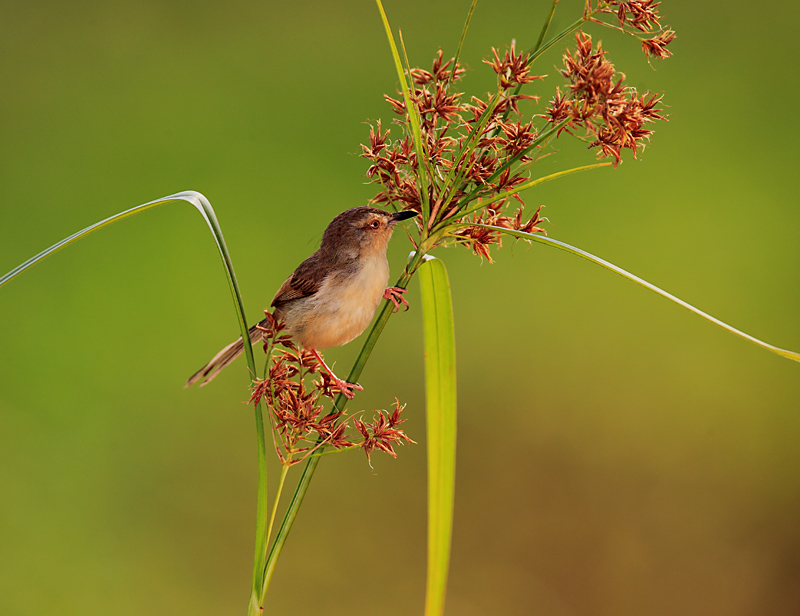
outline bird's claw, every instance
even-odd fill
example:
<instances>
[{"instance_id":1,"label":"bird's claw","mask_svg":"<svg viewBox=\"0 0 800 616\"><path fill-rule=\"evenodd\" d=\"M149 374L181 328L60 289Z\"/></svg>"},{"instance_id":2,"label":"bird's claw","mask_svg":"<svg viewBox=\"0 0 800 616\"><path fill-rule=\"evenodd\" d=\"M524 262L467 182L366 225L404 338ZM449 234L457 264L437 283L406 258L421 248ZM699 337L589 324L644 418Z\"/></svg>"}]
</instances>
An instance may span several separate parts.
<instances>
[{"instance_id":1,"label":"bird's claw","mask_svg":"<svg viewBox=\"0 0 800 616\"><path fill-rule=\"evenodd\" d=\"M349 400L353 399L355 394L354 394L353 390L363 391L363 387L357 383L349 383L338 378L339 377L334 377L335 386L339 389L342 394Z\"/></svg>"},{"instance_id":2,"label":"bird's claw","mask_svg":"<svg viewBox=\"0 0 800 616\"><path fill-rule=\"evenodd\" d=\"M401 304L404 306L406 311L409 309L409 302L404 298L403 294L408 290L400 287L390 287L385 289L383 296L384 299L391 301L394 306L393 312L397 312L400 308Z\"/></svg>"}]
</instances>

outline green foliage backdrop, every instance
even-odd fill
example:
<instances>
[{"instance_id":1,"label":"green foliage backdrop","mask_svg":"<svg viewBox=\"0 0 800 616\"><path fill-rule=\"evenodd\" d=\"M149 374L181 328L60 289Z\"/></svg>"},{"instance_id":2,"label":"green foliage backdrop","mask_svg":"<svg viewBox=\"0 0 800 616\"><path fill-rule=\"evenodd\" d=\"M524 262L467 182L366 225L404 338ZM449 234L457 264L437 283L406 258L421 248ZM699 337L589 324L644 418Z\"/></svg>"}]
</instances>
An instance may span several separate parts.
<instances>
[{"instance_id":1,"label":"green foliage backdrop","mask_svg":"<svg viewBox=\"0 0 800 616\"><path fill-rule=\"evenodd\" d=\"M451 614L793 614L800 602L800 378L797 365L757 349L598 267L546 247L507 243L494 265L480 265L464 251L442 251L452 283L459 372L459 436L455 526L447 608ZM25 615L56 609L62 614L243 614L249 589L255 504L255 451L243 363L201 390L182 390L184 379L238 333L224 274L203 222L188 206L164 208L108 228L35 268L0 291L0 613ZM119 2L0 3L0 214L0 271L4 272L70 233L128 207L188 188L204 192L218 212L252 321L295 265L315 249L325 225L337 213L372 197L359 147L369 131L363 121L392 117L382 97L397 81L377 13L372 2ZM678 34L673 58L650 69L633 41L596 31L632 85L665 92L670 116L640 160L542 185L526 201L546 204L550 235L605 257L749 333L786 348L800 349L800 218L796 188L798 123L793 114L800 82L793 42L800 9L789 2L758 11L746 2L665 2L661 13ZM406 430L420 445L402 448L397 461L375 458L372 470L360 455L332 456L321 466L276 572L270 596L277 614L421 614L425 582L425 432L420 297L412 283L410 312L393 316L363 376L358 407L384 406L396 395L408 402ZM462 56L471 69L463 84L479 94L494 81L481 59L513 38L528 48L550 3L508 1L479 3ZM468 2L387 2L389 20L402 29L412 64L427 65L439 46L454 52ZM592 162L592 154L565 144L541 172ZM394 275L398 274L409 248L399 233L389 251ZM538 65L554 88L559 58L551 53ZM349 368L357 343L325 355ZM558 29L576 3L564 0Z\"/></svg>"}]
</instances>

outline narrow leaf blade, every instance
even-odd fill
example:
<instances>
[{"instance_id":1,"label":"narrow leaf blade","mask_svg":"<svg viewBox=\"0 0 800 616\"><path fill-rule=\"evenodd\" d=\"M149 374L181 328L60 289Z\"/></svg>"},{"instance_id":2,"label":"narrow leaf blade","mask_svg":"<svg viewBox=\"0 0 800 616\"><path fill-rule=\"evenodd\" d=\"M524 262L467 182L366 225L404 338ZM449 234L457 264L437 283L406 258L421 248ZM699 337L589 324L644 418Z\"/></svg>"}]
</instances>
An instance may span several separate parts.
<instances>
[{"instance_id":1,"label":"narrow leaf blade","mask_svg":"<svg viewBox=\"0 0 800 616\"><path fill-rule=\"evenodd\" d=\"M534 241L558 248L586 259L626 278L654 292L733 334L764 349L793 361L800 362L800 353L784 349L767 343L720 320L649 282L603 259L581 249L545 236L490 225L466 223L452 226L454 227L477 226L493 230L519 238Z\"/></svg>"},{"instance_id":2,"label":"narrow leaf blade","mask_svg":"<svg viewBox=\"0 0 800 616\"><path fill-rule=\"evenodd\" d=\"M446 590L452 532L455 476L456 424L456 391L455 346L452 305L448 276L444 265L439 259L430 259L419 268L419 276L422 295L426 383L428 462L428 566L425 616L438 616L443 613Z\"/></svg>"},{"instance_id":3,"label":"narrow leaf blade","mask_svg":"<svg viewBox=\"0 0 800 616\"><path fill-rule=\"evenodd\" d=\"M603 162L569 169L558 172L529 181L517 186L514 188L495 195L492 197L481 201L477 204L469 208L458 213L459 217L468 215L498 201L505 199L518 193L543 183L579 172L610 166L612 162Z\"/></svg>"},{"instance_id":4,"label":"narrow leaf blade","mask_svg":"<svg viewBox=\"0 0 800 616\"><path fill-rule=\"evenodd\" d=\"M394 62L412 130L413 142L419 166L422 210L423 221L427 227L427 219L430 213L428 199L427 158L424 150L425 146L421 134L421 122L418 110L409 90L409 85L406 79L405 72L394 37L382 4L380 0L376 1L386 33Z\"/></svg>"},{"instance_id":5,"label":"narrow leaf blade","mask_svg":"<svg viewBox=\"0 0 800 616\"><path fill-rule=\"evenodd\" d=\"M164 204L176 202L186 202L194 206L204 219L213 237L224 266L227 279L234 303L236 315L245 344L244 349L251 380L256 373L254 356L248 333L248 328L241 295L229 252L213 207L204 195L196 191L184 191L136 206L107 218L77 232L46 249L18 266L0 278L0 287L37 263L80 239L113 223ZM256 545L253 574L253 597L262 582L260 574L266 553L266 522L268 509L267 486L266 450L262 406L259 402L254 405L256 422L259 472L258 489Z\"/></svg>"}]
</instances>

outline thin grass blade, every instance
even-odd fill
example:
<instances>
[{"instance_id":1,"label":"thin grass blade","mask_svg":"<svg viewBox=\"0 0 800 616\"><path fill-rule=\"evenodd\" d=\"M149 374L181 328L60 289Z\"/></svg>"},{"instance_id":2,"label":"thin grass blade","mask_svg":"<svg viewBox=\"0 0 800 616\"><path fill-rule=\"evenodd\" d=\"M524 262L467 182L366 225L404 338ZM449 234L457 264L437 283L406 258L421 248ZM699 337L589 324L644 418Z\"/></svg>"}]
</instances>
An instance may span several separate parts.
<instances>
[{"instance_id":1,"label":"thin grass blade","mask_svg":"<svg viewBox=\"0 0 800 616\"><path fill-rule=\"evenodd\" d=\"M107 218L67 237L18 266L0 278L0 287L37 263L84 237L113 223L164 204L183 201L192 204L203 217L211 232L224 266L228 283L234 302L236 315L244 342L244 350L252 381L256 373L254 356L248 333L248 327L241 295L230 256L220 226L213 208L205 196L195 191L184 191L134 207ZM265 538L268 504L267 493L266 448L262 407L259 402L255 407L259 472L257 506L257 532L253 578L253 596L261 585L262 564L266 556Z\"/></svg>"},{"instance_id":2,"label":"thin grass blade","mask_svg":"<svg viewBox=\"0 0 800 616\"><path fill-rule=\"evenodd\" d=\"M188 202L198 210L206 222L213 236L224 265L228 281L236 307L237 318L244 336L247 340L247 327L243 304L228 250L219 224L212 206L205 196L195 191L184 191L134 207L114 215L87 227L62 240L11 270L0 278L0 287L37 263L54 254L63 248L96 231L118 221L167 203L181 201ZM245 344L245 350L249 357L248 362L254 371L253 348Z\"/></svg>"},{"instance_id":3,"label":"thin grass blade","mask_svg":"<svg viewBox=\"0 0 800 616\"><path fill-rule=\"evenodd\" d=\"M531 53L535 53L542 45L547 32L553 19L559 0L553 0L549 13L542 27L540 34L536 43L534 47L531 51Z\"/></svg>"},{"instance_id":4,"label":"thin grass blade","mask_svg":"<svg viewBox=\"0 0 800 616\"><path fill-rule=\"evenodd\" d=\"M478 0L473 0L465 22L454 59L453 66L451 73L450 82L452 84L456 71L461 52L472 16L474 12Z\"/></svg>"},{"instance_id":5,"label":"thin grass blade","mask_svg":"<svg viewBox=\"0 0 800 616\"><path fill-rule=\"evenodd\" d=\"M507 198L515 194L543 183L569 175L580 172L595 169L612 165L612 162L603 162L574 168L558 172L529 181L507 191L498 194L488 199L480 201L478 204L459 213L458 217L468 215L489 205Z\"/></svg>"},{"instance_id":6,"label":"thin grass blade","mask_svg":"<svg viewBox=\"0 0 800 616\"><path fill-rule=\"evenodd\" d=\"M729 325L645 280L603 259L583 250L565 243L545 236L488 225L478 224L459 224L452 227L476 226L494 230L516 237L552 246L581 257L599 265L632 281L664 297L716 325L737 336L773 353L794 361L800 362L800 353L780 348L765 342Z\"/></svg>"},{"instance_id":7,"label":"thin grass blade","mask_svg":"<svg viewBox=\"0 0 800 616\"><path fill-rule=\"evenodd\" d=\"M410 95L404 69L394 37L382 4L380 0L376 1L389 43L409 118L411 124L413 140L420 174L423 222L425 226L430 213L430 206L428 198L427 158L424 151L424 145L421 135L421 126L419 114L415 104Z\"/></svg>"},{"instance_id":8,"label":"thin grass blade","mask_svg":"<svg viewBox=\"0 0 800 616\"><path fill-rule=\"evenodd\" d=\"M426 383L428 462L428 566L425 616L438 616L443 614L447 582L452 532L455 478L456 430L456 387L455 346L452 304L448 277L444 263L437 259L430 259L419 268L423 315Z\"/></svg>"}]
</instances>

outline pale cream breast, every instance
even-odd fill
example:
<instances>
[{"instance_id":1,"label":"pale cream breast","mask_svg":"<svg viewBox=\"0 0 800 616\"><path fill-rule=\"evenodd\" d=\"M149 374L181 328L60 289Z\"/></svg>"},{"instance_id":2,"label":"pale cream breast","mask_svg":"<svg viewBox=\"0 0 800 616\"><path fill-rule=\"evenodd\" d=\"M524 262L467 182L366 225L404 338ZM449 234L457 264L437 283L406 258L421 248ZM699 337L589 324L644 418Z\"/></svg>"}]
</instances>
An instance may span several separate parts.
<instances>
[{"instance_id":1,"label":"pale cream breast","mask_svg":"<svg viewBox=\"0 0 800 616\"><path fill-rule=\"evenodd\" d=\"M370 323L381 300L389 278L389 268L385 253L361 257L358 271L344 271L333 273L326 278L313 296L293 303L286 313L287 332L305 348L311 348L319 350L348 343L362 333Z\"/></svg>"}]
</instances>

